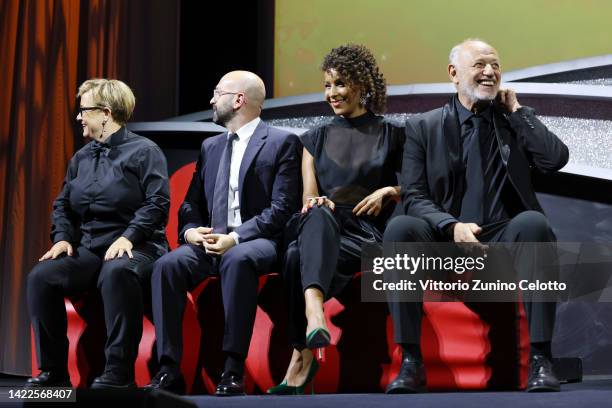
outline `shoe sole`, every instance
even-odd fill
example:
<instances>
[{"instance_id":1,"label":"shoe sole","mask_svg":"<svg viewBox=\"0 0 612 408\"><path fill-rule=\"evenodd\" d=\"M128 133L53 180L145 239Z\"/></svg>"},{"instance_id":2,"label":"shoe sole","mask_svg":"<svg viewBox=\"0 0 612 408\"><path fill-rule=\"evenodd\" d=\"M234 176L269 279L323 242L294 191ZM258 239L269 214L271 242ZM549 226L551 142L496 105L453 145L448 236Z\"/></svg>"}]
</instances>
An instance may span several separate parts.
<instances>
[{"instance_id":1,"label":"shoe sole","mask_svg":"<svg viewBox=\"0 0 612 408\"><path fill-rule=\"evenodd\" d=\"M149 392L156 390L160 391L159 390L172 393L178 395L185 395L186 393L185 389L176 389L159 387L147 386L146 386L142 388L142 389Z\"/></svg>"},{"instance_id":2,"label":"shoe sole","mask_svg":"<svg viewBox=\"0 0 612 408\"><path fill-rule=\"evenodd\" d=\"M295 392L297 391L274 391L272 392L267 392L266 395L303 395L303 393Z\"/></svg>"},{"instance_id":3,"label":"shoe sole","mask_svg":"<svg viewBox=\"0 0 612 408\"><path fill-rule=\"evenodd\" d=\"M102 384L92 384L90 388L91 389L136 389L137 387L135 383L129 383L131 384L122 385Z\"/></svg>"},{"instance_id":4,"label":"shoe sole","mask_svg":"<svg viewBox=\"0 0 612 408\"><path fill-rule=\"evenodd\" d=\"M242 396L246 396L246 393L221 393L215 392L215 396L220 397L225 397Z\"/></svg>"},{"instance_id":5,"label":"shoe sole","mask_svg":"<svg viewBox=\"0 0 612 408\"><path fill-rule=\"evenodd\" d=\"M538 393L538 392L542 393L549 392L560 392L560 387L539 386L538 386L525 390L529 393L533 392Z\"/></svg>"},{"instance_id":6,"label":"shoe sole","mask_svg":"<svg viewBox=\"0 0 612 408\"><path fill-rule=\"evenodd\" d=\"M46 388L50 387L59 388L74 388L71 383L64 383L46 384L42 385L40 384L26 383L23 388Z\"/></svg>"},{"instance_id":7,"label":"shoe sole","mask_svg":"<svg viewBox=\"0 0 612 408\"><path fill-rule=\"evenodd\" d=\"M424 393L428 392L426 388L412 388L396 387L398 388L390 389L386 390L385 393L390 395L397 394L409 394Z\"/></svg>"},{"instance_id":8,"label":"shoe sole","mask_svg":"<svg viewBox=\"0 0 612 408\"><path fill-rule=\"evenodd\" d=\"M178 384L174 384L162 386L158 383L154 384L148 384L141 388L146 391L160 390L173 393L179 395L185 395L186 391L186 386L183 381Z\"/></svg>"}]
</instances>

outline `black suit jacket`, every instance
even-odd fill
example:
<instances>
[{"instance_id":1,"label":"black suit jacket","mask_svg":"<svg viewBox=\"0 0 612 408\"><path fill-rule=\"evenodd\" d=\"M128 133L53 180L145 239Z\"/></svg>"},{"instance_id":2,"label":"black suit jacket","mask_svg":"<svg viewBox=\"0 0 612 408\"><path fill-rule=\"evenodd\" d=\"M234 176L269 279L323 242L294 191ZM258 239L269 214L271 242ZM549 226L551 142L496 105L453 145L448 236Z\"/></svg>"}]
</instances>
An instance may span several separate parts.
<instances>
[{"instance_id":1,"label":"black suit jacket","mask_svg":"<svg viewBox=\"0 0 612 408\"><path fill-rule=\"evenodd\" d=\"M450 102L441 108L421 114L407 120L406 125L406 140L404 148L402 170L400 178L402 202L406 214L425 219L433 228L437 228L439 223L446 219L459 217L464 189L465 166L462 159L463 155L460 126L455 107L456 98L452 97ZM528 107L522 107L516 112L509 114L498 104L493 104L493 123L501 157L509 178L522 202L518 204L523 206L525 210L533 210L542 211L531 183L530 174L533 168L544 173L556 171L563 167L568 161L569 153L567 146L538 120L533 109Z\"/></svg>"},{"instance_id":2,"label":"black suit jacket","mask_svg":"<svg viewBox=\"0 0 612 408\"><path fill-rule=\"evenodd\" d=\"M239 170L239 183L240 209L242 224L234 230L239 236L240 242L248 241L259 238L277 239L282 235L283 229L290 216L300 208L300 154L301 144L297 136L288 132L268 126L262 121L257 126L247 145ZM215 184L221 158L227 139L227 132L204 140L192 179L184 201L179 210L179 242L184 244L184 234L187 229L210 225Z\"/></svg>"}]
</instances>

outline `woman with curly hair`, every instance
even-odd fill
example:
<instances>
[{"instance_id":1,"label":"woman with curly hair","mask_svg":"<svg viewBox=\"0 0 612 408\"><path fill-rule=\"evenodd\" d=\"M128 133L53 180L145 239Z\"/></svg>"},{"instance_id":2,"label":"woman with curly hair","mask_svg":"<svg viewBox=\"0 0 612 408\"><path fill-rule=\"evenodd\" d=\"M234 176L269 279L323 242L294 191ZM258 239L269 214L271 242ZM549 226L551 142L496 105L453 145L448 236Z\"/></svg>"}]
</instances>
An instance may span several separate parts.
<instances>
[{"instance_id":1,"label":"woman with curly hair","mask_svg":"<svg viewBox=\"0 0 612 408\"><path fill-rule=\"evenodd\" d=\"M271 394L301 394L317 372L318 365L311 350L329 346L331 338L325 320L323 308L324 301L340 293L355 273L361 269L361 244L381 242L386 223L399 196L399 188L396 175L401 169L404 128L385 121L379 114L384 112L386 105L386 84L372 53L362 45L349 44L335 48L324 58L321 68L324 74L325 96L335 115L330 124L311 129L300 138L304 146L302 162L303 190L303 205L299 219L295 218L297 239L289 244L284 263L283 274L289 299L290 339L294 350L286 375L282 383L267 390Z\"/></svg>"}]
</instances>

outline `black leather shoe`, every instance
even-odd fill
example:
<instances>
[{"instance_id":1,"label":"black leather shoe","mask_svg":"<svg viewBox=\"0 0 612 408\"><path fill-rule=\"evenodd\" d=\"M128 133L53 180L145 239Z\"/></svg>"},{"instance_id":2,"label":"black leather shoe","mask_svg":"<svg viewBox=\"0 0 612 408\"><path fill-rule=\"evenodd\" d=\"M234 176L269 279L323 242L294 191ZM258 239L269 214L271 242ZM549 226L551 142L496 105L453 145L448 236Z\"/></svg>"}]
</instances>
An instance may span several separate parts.
<instances>
[{"instance_id":1,"label":"black leather shoe","mask_svg":"<svg viewBox=\"0 0 612 408\"><path fill-rule=\"evenodd\" d=\"M398 376L389 384L386 390L386 394L395 394L418 393L427 392L426 383L426 377L425 368L422 362L414 362L407 359L403 359Z\"/></svg>"},{"instance_id":2,"label":"black leather shoe","mask_svg":"<svg viewBox=\"0 0 612 408\"><path fill-rule=\"evenodd\" d=\"M26 382L25 386L26 388L33 387L72 387L68 374L64 371L41 371L38 376L29 378Z\"/></svg>"},{"instance_id":3,"label":"black leather shoe","mask_svg":"<svg viewBox=\"0 0 612 408\"><path fill-rule=\"evenodd\" d=\"M181 373L177 373L170 370L161 369L152 379L150 384L147 385L143 388L147 390L159 389L182 395L185 394L186 385L185 384L184 378Z\"/></svg>"},{"instance_id":4,"label":"black leather shoe","mask_svg":"<svg viewBox=\"0 0 612 408\"><path fill-rule=\"evenodd\" d=\"M243 378L239 376L229 373L223 373L220 381L216 389L215 396L242 396L246 395L244 391Z\"/></svg>"},{"instance_id":5,"label":"black leather shoe","mask_svg":"<svg viewBox=\"0 0 612 408\"><path fill-rule=\"evenodd\" d=\"M117 370L110 369L105 371L101 376L95 378L91 386L91 389L125 389L136 388L136 385L134 381L133 376L130 376Z\"/></svg>"},{"instance_id":6,"label":"black leather shoe","mask_svg":"<svg viewBox=\"0 0 612 408\"><path fill-rule=\"evenodd\" d=\"M529 392L560 392L560 385L559 381L555 375L552 366L552 362L547 357L540 355L535 355L531 357L530 364L528 381L526 391Z\"/></svg>"}]
</instances>

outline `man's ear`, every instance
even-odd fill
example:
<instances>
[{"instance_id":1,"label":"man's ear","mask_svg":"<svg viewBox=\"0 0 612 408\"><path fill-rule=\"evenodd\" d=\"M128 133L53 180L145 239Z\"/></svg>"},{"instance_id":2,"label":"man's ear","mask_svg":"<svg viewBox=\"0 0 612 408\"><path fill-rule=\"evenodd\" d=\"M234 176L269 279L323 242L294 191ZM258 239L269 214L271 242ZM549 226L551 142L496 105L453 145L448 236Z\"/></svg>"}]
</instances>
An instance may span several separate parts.
<instances>
[{"instance_id":1,"label":"man's ear","mask_svg":"<svg viewBox=\"0 0 612 408\"><path fill-rule=\"evenodd\" d=\"M234 104L234 108L237 109L244 105L246 105L246 94L242 93L238 93L237 95L236 93L236 98Z\"/></svg>"},{"instance_id":2,"label":"man's ear","mask_svg":"<svg viewBox=\"0 0 612 408\"><path fill-rule=\"evenodd\" d=\"M457 84L458 80L457 79L457 73L456 68L454 65L450 64L448 66L448 71L449 79L455 84Z\"/></svg>"}]
</instances>

